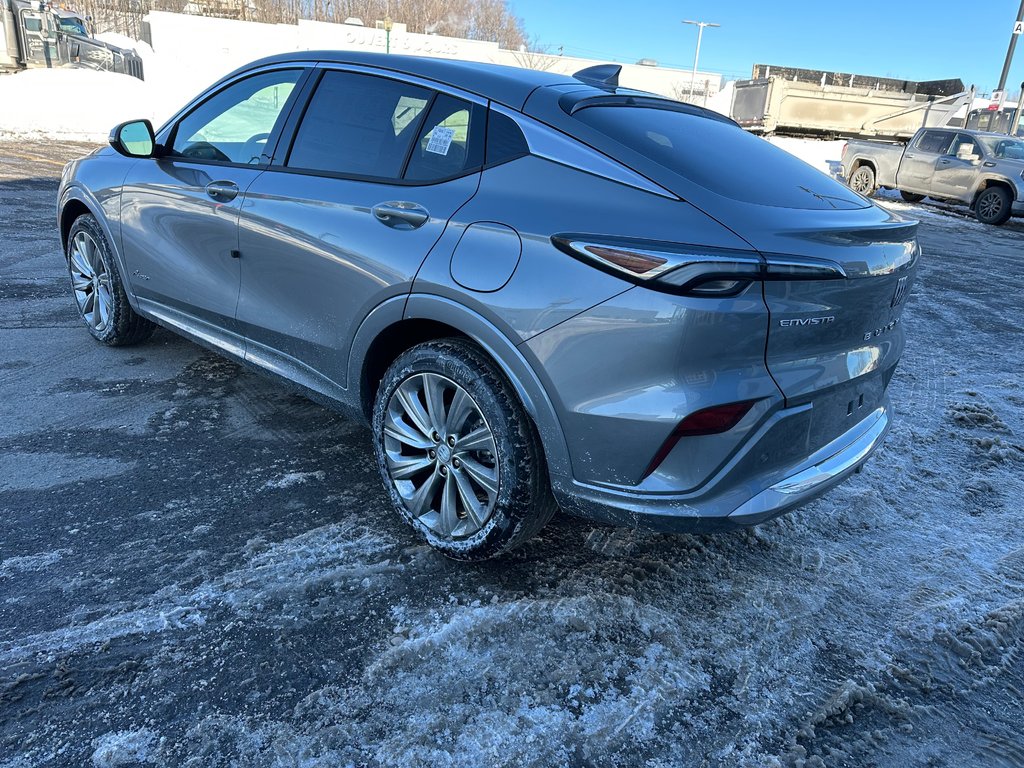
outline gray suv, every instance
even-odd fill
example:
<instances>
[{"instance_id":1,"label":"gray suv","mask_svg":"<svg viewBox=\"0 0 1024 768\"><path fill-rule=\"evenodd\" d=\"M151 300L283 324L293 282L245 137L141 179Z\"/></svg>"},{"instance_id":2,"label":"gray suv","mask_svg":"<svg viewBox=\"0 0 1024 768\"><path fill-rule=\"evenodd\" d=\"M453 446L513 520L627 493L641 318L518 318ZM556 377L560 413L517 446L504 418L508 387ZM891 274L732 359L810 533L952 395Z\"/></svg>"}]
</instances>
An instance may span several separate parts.
<instances>
[{"instance_id":1,"label":"gray suv","mask_svg":"<svg viewBox=\"0 0 1024 768\"><path fill-rule=\"evenodd\" d=\"M900 219L717 114L617 85L617 67L595 67L572 76L454 61L340 52L309 52L264 58L219 81L155 132L147 121L126 122L112 131L110 146L66 166L59 192L59 226L79 310L93 337L112 346L140 343L159 324L298 386L312 396L371 425L377 463L393 506L422 537L448 556L471 561L501 554L537 533L557 508L585 518L666 531L710 531L760 523L819 494L861 466L891 425L887 388L905 343L900 318L917 263L916 223Z\"/></svg>"}]
</instances>

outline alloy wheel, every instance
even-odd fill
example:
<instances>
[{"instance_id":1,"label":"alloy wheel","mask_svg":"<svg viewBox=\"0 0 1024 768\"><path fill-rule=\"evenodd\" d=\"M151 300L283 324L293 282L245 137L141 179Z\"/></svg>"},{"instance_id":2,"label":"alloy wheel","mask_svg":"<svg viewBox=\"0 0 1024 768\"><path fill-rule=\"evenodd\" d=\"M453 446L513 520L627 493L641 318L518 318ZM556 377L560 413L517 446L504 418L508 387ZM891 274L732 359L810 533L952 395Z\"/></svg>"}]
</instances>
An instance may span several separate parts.
<instances>
[{"instance_id":1,"label":"alloy wheel","mask_svg":"<svg viewBox=\"0 0 1024 768\"><path fill-rule=\"evenodd\" d=\"M75 298L80 312L85 321L96 331L104 331L110 323L113 311L113 290L111 278L96 242L87 232L79 231L71 241L69 264Z\"/></svg>"},{"instance_id":2,"label":"alloy wheel","mask_svg":"<svg viewBox=\"0 0 1024 768\"><path fill-rule=\"evenodd\" d=\"M869 176L869 172L863 169L858 169L851 178L851 186L853 190L859 194L865 195L869 193L871 182Z\"/></svg>"},{"instance_id":3,"label":"alloy wheel","mask_svg":"<svg viewBox=\"0 0 1024 768\"><path fill-rule=\"evenodd\" d=\"M409 513L438 536L460 539L474 535L486 525L494 511L499 485L499 473L493 434L477 403L467 391L450 379L434 373L416 373L403 380L391 395L384 418L383 437L387 472Z\"/></svg>"},{"instance_id":4,"label":"alloy wheel","mask_svg":"<svg viewBox=\"0 0 1024 768\"><path fill-rule=\"evenodd\" d=\"M986 221L996 220L1002 211L1003 205L1003 198L997 193L991 192L985 194L979 199L977 204L979 216Z\"/></svg>"}]
</instances>

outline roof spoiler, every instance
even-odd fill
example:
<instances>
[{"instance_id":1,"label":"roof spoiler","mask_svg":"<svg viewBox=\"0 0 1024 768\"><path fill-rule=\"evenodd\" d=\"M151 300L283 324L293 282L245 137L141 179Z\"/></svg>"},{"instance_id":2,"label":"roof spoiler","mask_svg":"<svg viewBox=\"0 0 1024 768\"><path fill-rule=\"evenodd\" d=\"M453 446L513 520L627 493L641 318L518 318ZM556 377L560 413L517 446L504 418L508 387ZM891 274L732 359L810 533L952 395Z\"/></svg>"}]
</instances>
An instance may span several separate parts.
<instances>
[{"instance_id":1,"label":"roof spoiler","mask_svg":"<svg viewBox=\"0 0 1024 768\"><path fill-rule=\"evenodd\" d=\"M619 75L622 69L621 65L615 64L602 64L583 69L574 73L572 77L584 83L602 88L616 88L619 84Z\"/></svg>"}]
</instances>

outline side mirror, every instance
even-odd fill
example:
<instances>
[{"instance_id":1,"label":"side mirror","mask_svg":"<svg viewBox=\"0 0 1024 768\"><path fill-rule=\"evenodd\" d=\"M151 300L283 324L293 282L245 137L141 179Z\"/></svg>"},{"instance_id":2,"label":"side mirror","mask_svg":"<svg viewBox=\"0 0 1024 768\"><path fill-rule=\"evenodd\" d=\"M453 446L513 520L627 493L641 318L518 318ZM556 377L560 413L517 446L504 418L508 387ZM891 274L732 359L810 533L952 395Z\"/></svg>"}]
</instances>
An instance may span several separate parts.
<instances>
[{"instance_id":1,"label":"side mirror","mask_svg":"<svg viewBox=\"0 0 1024 768\"><path fill-rule=\"evenodd\" d=\"M144 119L126 122L118 125L110 132L109 143L117 152L128 157L139 158L153 157L156 146L155 138L152 126L149 120Z\"/></svg>"}]
</instances>

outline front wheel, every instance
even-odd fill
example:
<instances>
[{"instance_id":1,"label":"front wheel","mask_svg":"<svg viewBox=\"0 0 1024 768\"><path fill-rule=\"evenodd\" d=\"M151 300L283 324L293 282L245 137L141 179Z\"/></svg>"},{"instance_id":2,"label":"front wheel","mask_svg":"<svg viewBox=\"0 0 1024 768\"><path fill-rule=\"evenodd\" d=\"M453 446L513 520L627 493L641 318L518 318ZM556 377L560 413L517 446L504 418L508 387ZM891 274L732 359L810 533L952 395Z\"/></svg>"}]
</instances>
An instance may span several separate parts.
<instances>
[{"instance_id":1,"label":"front wheel","mask_svg":"<svg viewBox=\"0 0 1024 768\"><path fill-rule=\"evenodd\" d=\"M1006 189L1000 186L994 186L986 189L980 194L975 203L975 214L977 219L984 224L1002 225L1011 217L1011 198Z\"/></svg>"},{"instance_id":2,"label":"front wheel","mask_svg":"<svg viewBox=\"0 0 1024 768\"><path fill-rule=\"evenodd\" d=\"M532 537L549 521L555 510L540 442L532 422L502 374L478 348L462 339L446 339L417 345L399 356L382 379L372 411L377 465L394 508L432 546L450 558L469 561L489 559L505 553Z\"/></svg>"},{"instance_id":3,"label":"front wheel","mask_svg":"<svg viewBox=\"0 0 1024 768\"><path fill-rule=\"evenodd\" d=\"M117 268L113 252L98 221L92 215L83 214L74 221L68 236L66 255L75 299L80 314L94 338L109 346L125 346L140 343L152 335L156 325L137 314L130 304Z\"/></svg>"},{"instance_id":4,"label":"front wheel","mask_svg":"<svg viewBox=\"0 0 1024 768\"><path fill-rule=\"evenodd\" d=\"M877 189L874 171L870 166L864 165L860 165L851 175L849 181L850 188L857 193L867 197L871 196Z\"/></svg>"}]
</instances>

